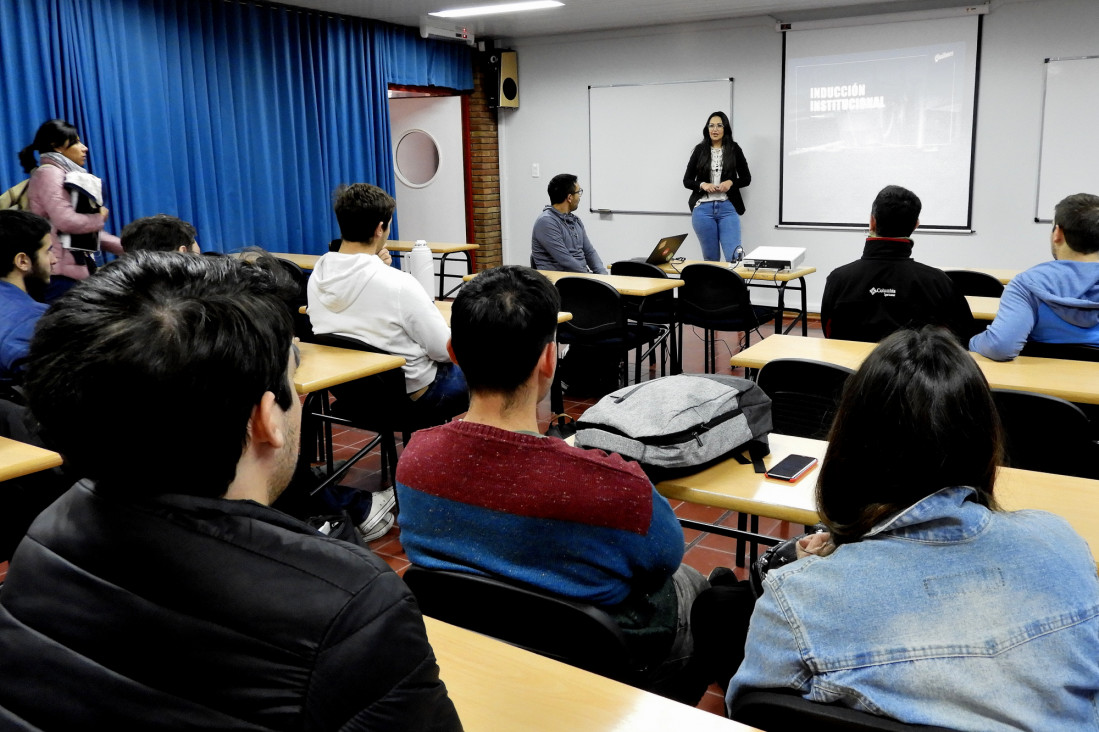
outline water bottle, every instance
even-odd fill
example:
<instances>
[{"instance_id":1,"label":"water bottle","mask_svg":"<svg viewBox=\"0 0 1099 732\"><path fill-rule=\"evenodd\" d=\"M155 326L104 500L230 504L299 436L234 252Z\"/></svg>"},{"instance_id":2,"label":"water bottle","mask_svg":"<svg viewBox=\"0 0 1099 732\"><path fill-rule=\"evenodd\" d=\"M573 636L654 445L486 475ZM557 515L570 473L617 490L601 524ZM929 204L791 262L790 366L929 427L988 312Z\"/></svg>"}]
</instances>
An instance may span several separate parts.
<instances>
[{"instance_id":1,"label":"water bottle","mask_svg":"<svg viewBox=\"0 0 1099 732\"><path fill-rule=\"evenodd\" d=\"M410 259L411 274L424 289L429 298L434 299L434 275L433 256L425 240L416 240L412 249Z\"/></svg>"}]
</instances>

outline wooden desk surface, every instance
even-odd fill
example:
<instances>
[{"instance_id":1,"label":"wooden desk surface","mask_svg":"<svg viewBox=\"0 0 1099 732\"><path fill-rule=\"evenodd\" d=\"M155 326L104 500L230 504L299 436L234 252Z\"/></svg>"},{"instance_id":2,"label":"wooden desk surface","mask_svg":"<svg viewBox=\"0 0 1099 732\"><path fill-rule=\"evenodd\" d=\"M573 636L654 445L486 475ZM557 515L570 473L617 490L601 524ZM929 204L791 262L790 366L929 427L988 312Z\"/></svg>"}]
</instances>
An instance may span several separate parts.
<instances>
[{"instance_id":1,"label":"wooden desk surface","mask_svg":"<svg viewBox=\"0 0 1099 732\"><path fill-rule=\"evenodd\" d=\"M428 247L433 254L447 254L459 252L475 250L479 248L479 244L467 243L455 243L427 242ZM386 246L392 252L411 252L415 242L409 241L394 240L387 242Z\"/></svg>"},{"instance_id":2,"label":"wooden desk surface","mask_svg":"<svg viewBox=\"0 0 1099 732\"><path fill-rule=\"evenodd\" d=\"M979 272L991 275L996 278L1003 284L1007 284L1023 270L990 268L949 266L941 266L938 268L945 271L950 270L965 270Z\"/></svg>"},{"instance_id":3,"label":"wooden desk surface","mask_svg":"<svg viewBox=\"0 0 1099 732\"><path fill-rule=\"evenodd\" d=\"M0 481L6 481L40 471L60 466L62 462L62 456L55 452L7 438L0 437Z\"/></svg>"},{"instance_id":4,"label":"wooden desk surface","mask_svg":"<svg viewBox=\"0 0 1099 732\"><path fill-rule=\"evenodd\" d=\"M973 317L977 320L986 321L990 321L994 320L999 308L1000 298L992 297L966 296L966 299L970 307Z\"/></svg>"},{"instance_id":5,"label":"wooden desk surface","mask_svg":"<svg viewBox=\"0 0 1099 732\"><path fill-rule=\"evenodd\" d=\"M600 280L609 283L622 295L635 296L646 296L681 287L683 283L680 279L603 275L598 274L537 270L553 283L565 277L577 277ZM466 282L475 277L477 273L463 277Z\"/></svg>"},{"instance_id":6,"label":"wooden desk surface","mask_svg":"<svg viewBox=\"0 0 1099 732\"><path fill-rule=\"evenodd\" d=\"M1043 393L1080 403L1099 404L1099 363L1047 358L1019 356L1012 361L996 362L976 354L972 354L991 387ZM779 358L806 358L841 365L856 369L877 344L849 341L775 334L734 355L731 359L732 366L760 368L769 361Z\"/></svg>"},{"instance_id":7,"label":"wooden desk surface","mask_svg":"<svg viewBox=\"0 0 1099 732\"><path fill-rule=\"evenodd\" d=\"M745 280L786 282L803 277L816 272L816 267L800 267L794 270L786 271L764 270L765 269L756 270L739 266L732 267L728 262L716 262L701 260L685 260L680 262L671 262L659 266L660 269L672 277L678 277L681 270L688 265L697 264L707 264L723 267L727 269L732 268Z\"/></svg>"},{"instance_id":8,"label":"wooden desk surface","mask_svg":"<svg viewBox=\"0 0 1099 732\"><path fill-rule=\"evenodd\" d=\"M427 633L440 667L442 678L467 732L486 732L500 730L522 730L526 732L662 732L669 730L744 732L753 729L729 720L593 674L509 645L491 638L425 616Z\"/></svg>"},{"instance_id":9,"label":"wooden desk surface","mask_svg":"<svg viewBox=\"0 0 1099 732\"><path fill-rule=\"evenodd\" d=\"M454 302L443 300L436 300L435 304L437 308L443 316L448 326L450 325L452 306ZM559 311L557 320L558 324L572 320L572 313L563 311Z\"/></svg>"},{"instance_id":10,"label":"wooden desk surface","mask_svg":"<svg viewBox=\"0 0 1099 732\"><path fill-rule=\"evenodd\" d=\"M322 255L302 254L278 252L269 252L269 255L295 263L303 270L313 270L316 262Z\"/></svg>"},{"instance_id":11,"label":"wooden desk surface","mask_svg":"<svg viewBox=\"0 0 1099 732\"><path fill-rule=\"evenodd\" d=\"M295 388L299 394L305 394L352 381L405 365L405 361L402 357L334 347L302 342L298 344L301 355L301 361L294 375Z\"/></svg>"},{"instance_id":12,"label":"wooden desk surface","mask_svg":"<svg viewBox=\"0 0 1099 732\"><path fill-rule=\"evenodd\" d=\"M752 465L742 465L731 459L697 474L660 483L655 486L664 497L793 522L812 525L819 520L815 506L815 490L820 464L801 480L793 484L772 480L755 473ZM1099 558L1099 481L1075 477L1000 467L994 493L1005 510L1040 509L1061 516L1087 541L1095 558ZM768 467L791 453L813 456L823 461L828 442L772 433L770 437L771 455L764 460Z\"/></svg>"}]
</instances>

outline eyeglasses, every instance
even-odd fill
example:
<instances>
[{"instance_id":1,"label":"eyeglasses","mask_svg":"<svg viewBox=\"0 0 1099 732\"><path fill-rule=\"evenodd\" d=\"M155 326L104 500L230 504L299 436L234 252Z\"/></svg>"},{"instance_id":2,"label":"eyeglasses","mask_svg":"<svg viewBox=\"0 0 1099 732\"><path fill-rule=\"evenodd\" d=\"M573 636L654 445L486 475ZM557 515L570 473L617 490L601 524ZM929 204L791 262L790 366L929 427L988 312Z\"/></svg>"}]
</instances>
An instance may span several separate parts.
<instances>
[{"instance_id":1,"label":"eyeglasses","mask_svg":"<svg viewBox=\"0 0 1099 732\"><path fill-rule=\"evenodd\" d=\"M722 123L718 123L716 124L709 124L706 126L710 129L723 129L724 125Z\"/></svg>"},{"instance_id":2,"label":"eyeglasses","mask_svg":"<svg viewBox=\"0 0 1099 732\"><path fill-rule=\"evenodd\" d=\"M571 195L575 195L580 196L584 193L584 189L582 188L578 188L578 189L570 194Z\"/></svg>"}]
</instances>

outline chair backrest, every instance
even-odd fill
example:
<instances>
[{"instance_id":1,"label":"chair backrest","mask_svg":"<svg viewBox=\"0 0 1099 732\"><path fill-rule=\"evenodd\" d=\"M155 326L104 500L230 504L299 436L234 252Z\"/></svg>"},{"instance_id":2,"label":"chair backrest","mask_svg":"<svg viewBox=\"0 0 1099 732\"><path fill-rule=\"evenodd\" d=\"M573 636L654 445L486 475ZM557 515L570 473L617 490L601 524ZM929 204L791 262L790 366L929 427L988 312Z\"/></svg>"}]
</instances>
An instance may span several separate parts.
<instances>
[{"instance_id":1,"label":"chair backrest","mask_svg":"<svg viewBox=\"0 0 1099 732\"><path fill-rule=\"evenodd\" d=\"M620 295L614 287L602 281L578 277L562 277L555 284L561 298L561 309L572 314L572 319L559 325L559 334L582 340L603 338L619 335L625 332L625 316Z\"/></svg>"},{"instance_id":2,"label":"chair backrest","mask_svg":"<svg viewBox=\"0 0 1099 732\"><path fill-rule=\"evenodd\" d=\"M648 296L622 296L622 301L629 319L655 323L666 323L676 321L676 303L674 291L668 290ZM610 271L611 275L656 278L668 278L667 274L656 265L634 260L623 260L611 264Z\"/></svg>"},{"instance_id":3,"label":"chair backrest","mask_svg":"<svg viewBox=\"0 0 1099 732\"><path fill-rule=\"evenodd\" d=\"M678 291L678 300L681 314L685 322L689 322L692 318L711 318L754 317L747 286L742 278L733 270L722 266L707 264L692 264L683 268L680 274L684 284Z\"/></svg>"},{"instance_id":4,"label":"chair backrest","mask_svg":"<svg viewBox=\"0 0 1099 732\"><path fill-rule=\"evenodd\" d=\"M969 270L946 270L945 272L952 281L959 292L965 296L994 297L1001 297L1005 286L995 277L987 273Z\"/></svg>"},{"instance_id":5,"label":"chair backrest","mask_svg":"<svg viewBox=\"0 0 1099 732\"><path fill-rule=\"evenodd\" d=\"M624 635L610 615L595 606L563 598L477 574L429 569L413 565L405 571L404 579L425 615L496 638L525 649L627 683L635 683L639 678L639 671L633 666Z\"/></svg>"},{"instance_id":6,"label":"chair backrest","mask_svg":"<svg viewBox=\"0 0 1099 732\"><path fill-rule=\"evenodd\" d=\"M337 399L337 412L344 412L343 407L354 407L347 401L362 402L365 409L356 409L355 412L373 415L377 420L392 424L399 424L412 418L414 402L408 398L403 368L395 368L346 384L333 387L329 389ZM353 337L333 334L314 335L313 341L322 345L391 355L386 351ZM340 406L341 398L346 402ZM414 426L407 431L419 428Z\"/></svg>"},{"instance_id":7,"label":"chair backrest","mask_svg":"<svg viewBox=\"0 0 1099 732\"><path fill-rule=\"evenodd\" d=\"M667 278L668 275L658 266L641 261L631 260L624 260L612 263L610 270L611 275L644 277L657 278Z\"/></svg>"},{"instance_id":8,"label":"chair backrest","mask_svg":"<svg viewBox=\"0 0 1099 732\"><path fill-rule=\"evenodd\" d=\"M732 710L732 717L735 721L770 732L784 732L788 730L811 730L815 732L952 732L946 728L923 725L906 724L888 718L834 705L817 703L803 698L789 691L756 690L748 692L738 697Z\"/></svg>"},{"instance_id":9,"label":"chair backrest","mask_svg":"<svg viewBox=\"0 0 1099 732\"><path fill-rule=\"evenodd\" d=\"M1093 362L1099 362L1099 346L1088 344L1066 344L1044 343L1028 341L1019 355Z\"/></svg>"},{"instance_id":10,"label":"chair backrest","mask_svg":"<svg viewBox=\"0 0 1099 732\"><path fill-rule=\"evenodd\" d=\"M766 364L760 371L757 378L757 385L771 398L773 430L778 433L816 439L826 439L830 430L844 386L849 376L855 373L852 369L838 365L805 359L776 359Z\"/></svg>"},{"instance_id":11,"label":"chair backrest","mask_svg":"<svg viewBox=\"0 0 1099 732\"><path fill-rule=\"evenodd\" d=\"M1099 479L1099 447L1094 440L1094 427L1080 407L1063 399L1045 394L993 388L992 392L1005 434L1007 464L1013 467L1030 470Z\"/></svg>"}]
</instances>

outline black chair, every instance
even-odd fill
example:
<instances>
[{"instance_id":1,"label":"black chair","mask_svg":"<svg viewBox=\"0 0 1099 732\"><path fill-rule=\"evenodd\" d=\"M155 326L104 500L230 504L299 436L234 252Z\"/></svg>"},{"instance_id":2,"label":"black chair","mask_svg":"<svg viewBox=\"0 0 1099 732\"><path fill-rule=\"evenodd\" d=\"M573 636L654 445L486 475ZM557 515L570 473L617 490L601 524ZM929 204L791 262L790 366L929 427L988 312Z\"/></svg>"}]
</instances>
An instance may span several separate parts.
<instances>
[{"instance_id":1,"label":"black chair","mask_svg":"<svg viewBox=\"0 0 1099 732\"><path fill-rule=\"evenodd\" d=\"M773 430L777 433L822 440L827 438L847 378L854 373L852 369L833 364L804 359L775 359L763 366L757 377L757 385L772 399L772 412Z\"/></svg>"},{"instance_id":2,"label":"black chair","mask_svg":"<svg viewBox=\"0 0 1099 732\"><path fill-rule=\"evenodd\" d=\"M804 699L789 691L756 690L745 693L736 700L732 710L732 718L736 721L769 732L786 732L790 730L811 730L815 732L952 732L946 728L925 725L907 724L883 717L832 704L823 704Z\"/></svg>"},{"instance_id":3,"label":"black chair","mask_svg":"<svg viewBox=\"0 0 1099 732\"><path fill-rule=\"evenodd\" d=\"M741 331L745 333L744 346L750 345L750 332L759 328L760 324L775 317L775 308L752 305L748 289L743 279L734 271L725 267L708 264L692 264L683 268L681 275L684 285L679 289L678 300L680 320L683 326L690 325L704 328L704 373L716 373L716 331Z\"/></svg>"},{"instance_id":4,"label":"black chair","mask_svg":"<svg viewBox=\"0 0 1099 732\"><path fill-rule=\"evenodd\" d=\"M412 565L406 570L403 579L415 596L424 615L493 637L532 652L629 684L637 684L641 677L640 669L636 668L622 631L608 613L592 605L555 596L486 576L446 570L434 570Z\"/></svg>"},{"instance_id":5,"label":"black chair","mask_svg":"<svg viewBox=\"0 0 1099 732\"><path fill-rule=\"evenodd\" d=\"M1058 397L1036 393L993 388L992 394L1004 428L1007 464L1015 468L1089 478L1099 478L1099 445L1095 440L1093 424L1079 406Z\"/></svg>"},{"instance_id":6,"label":"black chair","mask_svg":"<svg viewBox=\"0 0 1099 732\"><path fill-rule=\"evenodd\" d=\"M625 353L649 343L649 351L638 355L635 366L635 382L640 382L641 363L647 354L669 333L666 329L644 324L630 324L627 319L621 296L614 287L603 281L578 277L563 277L555 283L561 298L561 309L572 314L572 319L558 326L557 340L565 344L585 345L621 351ZM623 357L621 376L623 383L628 383L627 361Z\"/></svg>"},{"instance_id":7,"label":"black chair","mask_svg":"<svg viewBox=\"0 0 1099 732\"><path fill-rule=\"evenodd\" d=\"M953 282L959 293L965 296L992 297L1001 298L1005 286L995 277L987 273L969 270L944 270Z\"/></svg>"},{"instance_id":8,"label":"black chair","mask_svg":"<svg viewBox=\"0 0 1099 732\"><path fill-rule=\"evenodd\" d=\"M407 442L412 432L438 424L439 420L433 415L424 415L407 393L403 368L389 370L350 383L332 387L331 391L336 400L330 405L327 391L314 392L308 396L303 411L312 424L319 423L324 426L324 443L328 464L332 465L331 427L333 423L377 433L379 437L369 442L341 467L328 477L321 487L337 479L380 442L381 448L381 476L394 484L397 459L395 432L401 432L403 444ZM356 338L332 334L314 335L314 340L317 344L390 355L386 351L372 346ZM303 435L303 444L308 444L313 435L308 432ZM303 432L307 426L303 420Z\"/></svg>"},{"instance_id":9,"label":"black chair","mask_svg":"<svg viewBox=\"0 0 1099 732\"><path fill-rule=\"evenodd\" d=\"M638 323L649 323L663 325L674 330L678 324L678 317L675 298L673 289L647 296L622 296L622 301L626 310L627 318ZM667 274L657 266L644 262L632 260L625 260L611 264L610 271L611 275L656 278L668 278ZM671 343L672 374L680 373L682 369L677 346L677 340L674 333L667 340ZM661 376L665 374L665 348L662 341L661 350ZM652 365L654 354L650 350L650 365Z\"/></svg>"},{"instance_id":10,"label":"black chair","mask_svg":"<svg viewBox=\"0 0 1099 732\"><path fill-rule=\"evenodd\" d=\"M1088 344L1067 344L1045 343L1033 341L1028 341L1019 355L1026 356L1095 362L1099 362L1099 346Z\"/></svg>"}]
</instances>

